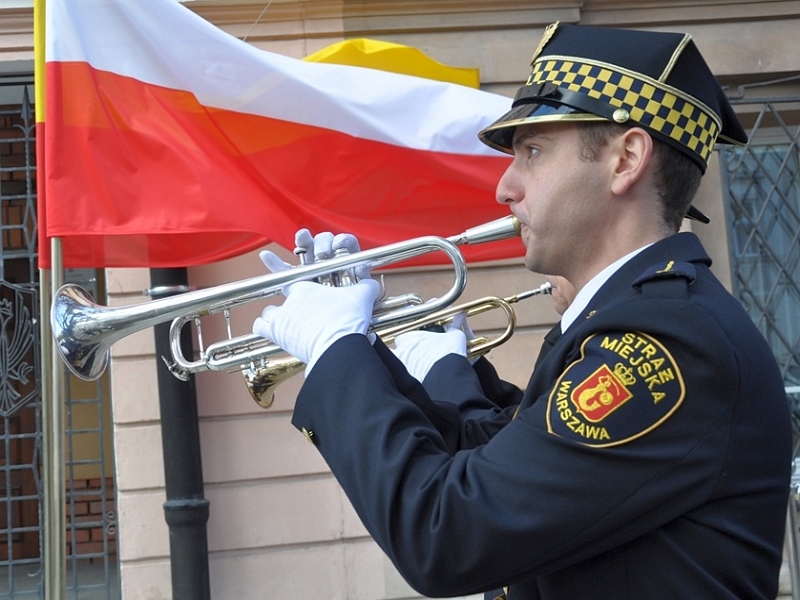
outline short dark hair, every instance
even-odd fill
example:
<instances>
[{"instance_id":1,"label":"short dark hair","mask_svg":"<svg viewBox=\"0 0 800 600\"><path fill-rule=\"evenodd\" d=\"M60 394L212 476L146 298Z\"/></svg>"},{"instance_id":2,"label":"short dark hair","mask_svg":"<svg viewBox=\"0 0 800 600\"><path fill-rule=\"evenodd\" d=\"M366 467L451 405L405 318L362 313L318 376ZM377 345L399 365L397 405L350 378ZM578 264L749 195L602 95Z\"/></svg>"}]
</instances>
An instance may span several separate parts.
<instances>
[{"instance_id":1,"label":"short dark hair","mask_svg":"<svg viewBox=\"0 0 800 600\"><path fill-rule=\"evenodd\" d=\"M674 231L678 231L700 184L702 171L695 161L670 145L654 137L654 155L657 161L658 175L656 184L662 203L664 222ZM581 159L594 162L599 156L599 149L606 145L613 136L619 134L631 126L614 123L593 122L583 124L580 128L582 146Z\"/></svg>"}]
</instances>

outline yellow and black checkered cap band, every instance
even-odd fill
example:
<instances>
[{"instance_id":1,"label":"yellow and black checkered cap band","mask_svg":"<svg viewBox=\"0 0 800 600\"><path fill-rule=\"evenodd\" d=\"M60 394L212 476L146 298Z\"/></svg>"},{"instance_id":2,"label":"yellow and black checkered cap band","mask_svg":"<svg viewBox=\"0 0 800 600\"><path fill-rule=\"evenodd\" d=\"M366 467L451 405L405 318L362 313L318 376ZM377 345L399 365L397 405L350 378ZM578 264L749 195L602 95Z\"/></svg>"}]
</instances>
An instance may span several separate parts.
<instances>
[{"instance_id":1,"label":"yellow and black checkered cap band","mask_svg":"<svg viewBox=\"0 0 800 600\"><path fill-rule=\"evenodd\" d=\"M721 128L720 119L713 111L695 99L653 79L647 78L633 72L620 70L604 63L594 63L562 57L549 56L536 61L526 86L547 83L570 91L573 101L565 100L567 104L610 119L616 109L625 109L630 115L630 120L664 136L695 154L706 165ZM595 100L587 106L579 106L581 95ZM596 108L602 105L608 106L607 114L601 114Z\"/></svg>"}]
</instances>

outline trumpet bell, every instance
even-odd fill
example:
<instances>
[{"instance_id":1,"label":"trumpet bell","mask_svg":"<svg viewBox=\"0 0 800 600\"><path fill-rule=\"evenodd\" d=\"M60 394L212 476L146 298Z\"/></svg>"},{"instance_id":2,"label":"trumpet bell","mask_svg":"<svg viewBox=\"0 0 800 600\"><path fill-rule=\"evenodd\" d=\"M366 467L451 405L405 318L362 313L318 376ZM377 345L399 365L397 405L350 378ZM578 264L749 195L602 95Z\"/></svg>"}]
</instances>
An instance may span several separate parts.
<instances>
[{"instance_id":1,"label":"trumpet bell","mask_svg":"<svg viewBox=\"0 0 800 600\"><path fill-rule=\"evenodd\" d=\"M260 368L250 366L242 371L246 386L255 402L262 408L267 409L271 407L274 401L275 391L280 384L298 374L305 368L305 363L292 356L269 359L266 367Z\"/></svg>"},{"instance_id":2,"label":"trumpet bell","mask_svg":"<svg viewBox=\"0 0 800 600\"><path fill-rule=\"evenodd\" d=\"M74 374L83 379L92 380L99 378L107 367L110 347L119 337L109 335L109 331L95 326L104 310L95 304L90 294L78 285L66 284L60 288L54 299L51 311L51 322L55 344L68 367Z\"/></svg>"}]
</instances>

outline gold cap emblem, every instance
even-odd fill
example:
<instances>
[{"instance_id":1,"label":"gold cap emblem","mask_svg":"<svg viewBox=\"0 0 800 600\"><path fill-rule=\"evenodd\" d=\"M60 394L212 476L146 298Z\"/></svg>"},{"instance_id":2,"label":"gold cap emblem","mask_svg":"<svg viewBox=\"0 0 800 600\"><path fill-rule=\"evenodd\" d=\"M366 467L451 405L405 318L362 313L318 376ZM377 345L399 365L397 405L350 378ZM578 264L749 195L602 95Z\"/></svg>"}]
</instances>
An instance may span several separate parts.
<instances>
[{"instance_id":1,"label":"gold cap emblem","mask_svg":"<svg viewBox=\"0 0 800 600\"><path fill-rule=\"evenodd\" d=\"M559 24L558 20L557 22L551 24L546 27L543 33L543 35L538 45L531 58L530 64L533 64L538 55L539 55L550 40L554 34Z\"/></svg>"}]
</instances>

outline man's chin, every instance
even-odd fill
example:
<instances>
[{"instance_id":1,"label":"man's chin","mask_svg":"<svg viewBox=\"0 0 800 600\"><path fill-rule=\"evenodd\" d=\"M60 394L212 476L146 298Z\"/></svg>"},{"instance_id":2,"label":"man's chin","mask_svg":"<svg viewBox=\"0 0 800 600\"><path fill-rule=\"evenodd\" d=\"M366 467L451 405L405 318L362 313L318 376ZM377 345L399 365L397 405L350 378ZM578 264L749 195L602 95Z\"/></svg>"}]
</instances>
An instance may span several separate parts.
<instances>
[{"instance_id":1,"label":"man's chin","mask_svg":"<svg viewBox=\"0 0 800 600\"><path fill-rule=\"evenodd\" d=\"M541 261L539 260L529 252L525 254L524 261L525 268L533 272L540 273L547 272L544 270L542 270Z\"/></svg>"}]
</instances>

